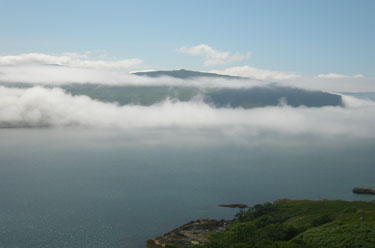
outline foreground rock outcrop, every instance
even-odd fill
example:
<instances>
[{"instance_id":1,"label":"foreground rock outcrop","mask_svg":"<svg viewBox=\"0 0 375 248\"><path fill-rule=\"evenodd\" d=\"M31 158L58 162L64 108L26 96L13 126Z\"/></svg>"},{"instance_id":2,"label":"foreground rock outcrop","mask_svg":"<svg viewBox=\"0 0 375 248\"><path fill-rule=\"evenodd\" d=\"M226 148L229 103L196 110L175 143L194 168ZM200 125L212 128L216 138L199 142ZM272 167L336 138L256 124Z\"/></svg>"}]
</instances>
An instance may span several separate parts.
<instances>
[{"instance_id":1,"label":"foreground rock outcrop","mask_svg":"<svg viewBox=\"0 0 375 248\"><path fill-rule=\"evenodd\" d=\"M147 241L146 248L157 248L166 247L167 245L172 246L179 248L185 248L190 247L196 244L200 244L206 242L208 234L216 233L224 231L227 227L232 221L230 220L222 220L202 219L192 221L177 228L167 233L162 236L151 239Z\"/></svg>"}]
</instances>

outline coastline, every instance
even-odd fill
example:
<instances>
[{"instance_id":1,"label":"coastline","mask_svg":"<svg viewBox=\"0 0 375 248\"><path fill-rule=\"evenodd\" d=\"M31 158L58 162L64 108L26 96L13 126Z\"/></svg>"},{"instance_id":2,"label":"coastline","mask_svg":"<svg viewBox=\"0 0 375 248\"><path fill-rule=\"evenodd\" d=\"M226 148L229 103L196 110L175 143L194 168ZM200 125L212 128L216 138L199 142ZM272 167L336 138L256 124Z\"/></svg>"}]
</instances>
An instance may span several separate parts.
<instances>
[{"instance_id":1,"label":"coastline","mask_svg":"<svg viewBox=\"0 0 375 248\"><path fill-rule=\"evenodd\" d=\"M353 201L331 200L298 200L280 199L271 203L259 204L246 208L241 204L231 204L223 206L237 206L240 210L232 220L223 220L201 219L195 220L178 227L161 236L150 239L146 243L146 248L160 248L167 247L171 248L210 247L206 245L214 241L219 245L214 247L225 247L226 237L233 235L233 231L240 225L251 225L255 228L246 240L251 240L254 234L263 232L268 228L276 228L273 232L279 232L287 227L294 232L287 238L273 239L274 245L283 244L293 245L300 242L300 247L331 247L332 241L332 237L337 238L341 242L345 242L339 239L345 239L353 235L353 229L357 232L356 236L364 236L363 240L357 240L353 247L367 247L369 240L375 240L375 208L375 201ZM326 240L322 239L318 239L319 235L327 235ZM320 233L317 237L315 233ZM221 242L224 246L220 246Z\"/></svg>"}]
</instances>

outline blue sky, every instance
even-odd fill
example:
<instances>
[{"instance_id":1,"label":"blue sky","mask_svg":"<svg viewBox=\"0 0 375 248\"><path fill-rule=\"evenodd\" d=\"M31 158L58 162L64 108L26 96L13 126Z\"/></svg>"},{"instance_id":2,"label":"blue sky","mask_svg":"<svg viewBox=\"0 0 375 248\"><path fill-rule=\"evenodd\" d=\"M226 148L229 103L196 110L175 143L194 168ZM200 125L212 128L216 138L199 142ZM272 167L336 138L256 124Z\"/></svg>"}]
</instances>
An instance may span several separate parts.
<instances>
[{"instance_id":1,"label":"blue sky","mask_svg":"<svg viewBox=\"0 0 375 248\"><path fill-rule=\"evenodd\" d=\"M144 62L141 68L168 69L184 68L198 70L222 69L233 66L242 66L246 65L264 69L299 73L306 75L333 73L349 75L362 74L369 77L375 77L375 1L354 0L350 1L340 0L308 1L157 1L39 1L0 0L0 28L1 32L0 47L0 56L34 52L49 54L56 54L68 52L82 53L90 51L97 57L103 56L114 59L141 58ZM192 47L201 44L205 44L219 51L225 51L235 54L246 54L251 51L251 56L235 62L204 67L204 57L178 52L181 47Z\"/></svg>"}]
</instances>

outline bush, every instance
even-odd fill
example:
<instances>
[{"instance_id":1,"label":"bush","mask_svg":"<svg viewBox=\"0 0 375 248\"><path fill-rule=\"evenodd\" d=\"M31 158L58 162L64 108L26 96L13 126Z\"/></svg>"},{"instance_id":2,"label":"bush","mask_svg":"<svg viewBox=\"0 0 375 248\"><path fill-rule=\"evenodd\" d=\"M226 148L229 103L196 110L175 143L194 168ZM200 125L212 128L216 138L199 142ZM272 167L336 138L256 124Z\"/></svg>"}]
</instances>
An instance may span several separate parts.
<instances>
[{"instance_id":1,"label":"bush","mask_svg":"<svg viewBox=\"0 0 375 248\"><path fill-rule=\"evenodd\" d=\"M228 242L233 244L234 243L249 242L254 234L254 233L256 229L255 225L252 223L236 223L230 228L226 238Z\"/></svg>"},{"instance_id":2,"label":"bush","mask_svg":"<svg viewBox=\"0 0 375 248\"><path fill-rule=\"evenodd\" d=\"M266 226L266 225L280 223L285 222L288 218L289 217L285 216L269 214L270 215L265 215L258 218L255 222L256 227L259 228Z\"/></svg>"},{"instance_id":3,"label":"bush","mask_svg":"<svg viewBox=\"0 0 375 248\"><path fill-rule=\"evenodd\" d=\"M265 227L261 229L259 229L259 236L263 239L274 241L287 241L299 234L298 230L294 227L289 225L278 223L276 224L270 224Z\"/></svg>"},{"instance_id":4,"label":"bush","mask_svg":"<svg viewBox=\"0 0 375 248\"><path fill-rule=\"evenodd\" d=\"M251 221L259 217L275 212L277 209L277 208L274 204L270 203L265 203L262 205L263 204L258 204L252 207L247 210L242 210L238 213L235 215L235 219L241 222L246 222Z\"/></svg>"},{"instance_id":5,"label":"bush","mask_svg":"<svg viewBox=\"0 0 375 248\"><path fill-rule=\"evenodd\" d=\"M322 215L312 221L312 225L313 227L317 227L330 222L333 221L333 218L326 214L324 215Z\"/></svg>"},{"instance_id":6,"label":"bush","mask_svg":"<svg viewBox=\"0 0 375 248\"><path fill-rule=\"evenodd\" d=\"M344 209L344 211L342 212L347 213L353 213L357 212L357 208L353 207L348 208Z\"/></svg>"}]
</instances>

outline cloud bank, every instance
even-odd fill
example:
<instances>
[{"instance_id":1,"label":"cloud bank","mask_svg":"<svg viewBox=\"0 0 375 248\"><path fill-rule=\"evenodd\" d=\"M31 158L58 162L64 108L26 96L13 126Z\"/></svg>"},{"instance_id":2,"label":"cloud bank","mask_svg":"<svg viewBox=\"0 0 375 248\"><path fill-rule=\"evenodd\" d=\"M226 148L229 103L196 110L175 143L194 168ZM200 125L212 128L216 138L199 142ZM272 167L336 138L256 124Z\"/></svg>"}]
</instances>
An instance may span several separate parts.
<instances>
[{"instance_id":1,"label":"cloud bank","mask_svg":"<svg viewBox=\"0 0 375 248\"><path fill-rule=\"evenodd\" d=\"M190 47L183 47L179 49L178 48L178 52L196 56L201 56L205 57L204 66L211 66L227 64L235 62L238 62L248 58L252 55L250 52L246 54L233 54L229 52L225 52L216 50L209 46L204 44L201 44L196 46Z\"/></svg>"},{"instance_id":2,"label":"cloud bank","mask_svg":"<svg viewBox=\"0 0 375 248\"><path fill-rule=\"evenodd\" d=\"M115 85L126 86L174 86L197 87L242 88L249 88L257 86L261 86L265 87L271 82L277 82L278 85L283 86L295 87L312 90L320 90L332 92L375 92L375 79L363 77L329 78L308 77L304 76L298 77L292 77L282 80L283 77L275 77L271 80L243 79L203 78L186 79L186 80L168 77L153 78L138 76L125 72L100 69L95 69L45 65L18 65L16 66L0 66L0 83L6 84L21 83L36 85L60 85L76 83L81 84ZM216 72L224 73L224 71L214 71ZM257 78L268 78L260 76ZM274 79L279 78L279 80Z\"/></svg>"},{"instance_id":3,"label":"cloud bank","mask_svg":"<svg viewBox=\"0 0 375 248\"><path fill-rule=\"evenodd\" d=\"M282 81L278 81L278 84L285 86L292 86L301 88L306 89L317 90L321 90L331 92L375 92L375 78L365 77L354 77L332 78L328 78L312 76L303 76L300 78L294 78L287 80Z\"/></svg>"},{"instance_id":4,"label":"cloud bank","mask_svg":"<svg viewBox=\"0 0 375 248\"><path fill-rule=\"evenodd\" d=\"M0 84L23 83L37 85L58 85L75 83L80 84L90 84L136 86L176 86L199 87L244 88L248 88L256 86L266 86L270 83L276 83L282 86L296 87L304 89L328 91L333 92L375 92L375 78L365 77L359 74L354 76L333 73L321 74L314 76L306 76L291 72L274 71L248 66L239 66L218 70L208 71L215 73L250 78L245 79L203 78L197 78L186 80L168 77L152 78L138 76L128 73L129 69L142 63L143 61L139 59L117 60L94 60L89 58L88 54L66 53L59 55L52 55L40 53L30 53L25 54L6 56L0 56ZM241 55L218 51L207 45L199 45L188 48L180 48L181 52L197 55L206 56L206 65L223 64L233 62L249 57L249 54Z\"/></svg>"},{"instance_id":5,"label":"cloud bank","mask_svg":"<svg viewBox=\"0 0 375 248\"><path fill-rule=\"evenodd\" d=\"M316 76L319 78L327 78L332 79L349 78L364 78L365 76L361 74L357 74L352 76L348 75L339 74L333 73L329 73L327 74L320 74Z\"/></svg>"},{"instance_id":6,"label":"cloud bank","mask_svg":"<svg viewBox=\"0 0 375 248\"><path fill-rule=\"evenodd\" d=\"M240 66L236 67L232 67L221 70L213 70L209 72L234 76L247 77L260 80L278 81L292 79L301 77L301 75L294 73L289 73L277 71L266 70L248 66Z\"/></svg>"},{"instance_id":7,"label":"cloud bank","mask_svg":"<svg viewBox=\"0 0 375 248\"><path fill-rule=\"evenodd\" d=\"M15 55L7 56L0 56L0 65L10 66L29 64L46 64L66 66L73 67L85 68L108 69L125 69L139 65L144 62L141 59L135 58L124 60L93 60L88 58L87 54L69 53L65 53L61 55L52 55L40 53L28 53L24 54Z\"/></svg>"},{"instance_id":8,"label":"cloud bank","mask_svg":"<svg viewBox=\"0 0 375 248\"><path fill-rule=\"evenodd\" d=\"M117 71L100 70L77 68L57 66L37 65L21 65L19 66L0 66L0 83L12 84L13 83L22 83L38 85L60 85L76 83L77 84L95 84L106 85L129 86L174 86L197 87L209 87L232 88L247 88L257 86L264 86L266 83L255 80L243 80L216 78L197 78L193 80L187 80L169 77L163 77L153 78L134 75L130 73Z\"/></svg>"},{"instance_id":9,"label":"cloud bank","mask_svg":"<svg viewBox=\"0 0 375 248\"><path fill-rule=\"evenodd\" d=\"M373 128L375 124L375 106L373 102L352 106L352 98L346 96L345 101L348 108L335 107L313 108L293 108L286 106L270 107L251 109L235 109L225 108L217 109L201 101L183 102L176 102L169 100L150 106L127 105L123 106L93 100L86 96L73 96L58 88L51 89L36 87L24 89L0 87L0 127L63 127L76 126L96 128L141 129L204 129L224 131L239 130L243 133L254 135L271 132L292 135L310 134L367 137L373 134Z\"/></svg>"}]
</instances>

